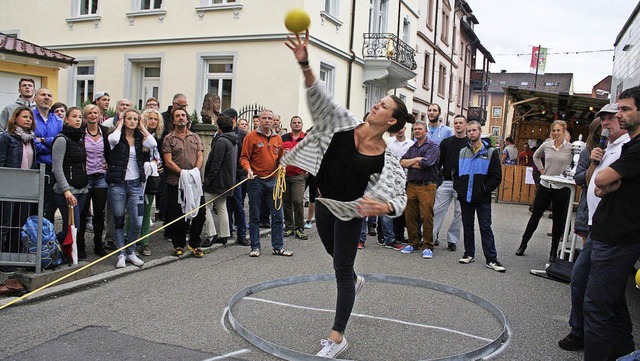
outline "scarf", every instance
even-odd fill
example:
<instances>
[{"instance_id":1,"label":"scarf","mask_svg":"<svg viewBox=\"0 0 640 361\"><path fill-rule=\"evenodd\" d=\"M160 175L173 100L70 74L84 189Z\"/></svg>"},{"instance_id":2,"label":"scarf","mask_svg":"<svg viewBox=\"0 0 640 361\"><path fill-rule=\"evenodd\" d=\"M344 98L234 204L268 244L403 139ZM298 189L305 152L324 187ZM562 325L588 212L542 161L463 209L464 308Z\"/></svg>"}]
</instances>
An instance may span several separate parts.
<instances>
[{"instance_id":1,"label":"scarf","mask_svg":"<svg viewBox=\"0 0 640 361\"><path fill-rule=\"evenodd\" d=\"M84 131L80 128L74 128L66 124L64 124L61 133L63 134L70 139L76 142L78 142L84 135Z\"/></svg>"},{"instance_id":2,"label":"scarf","mask_svg":"<svg viewBox=\"0 0 640 361\"><path fill-rule=\"evenodd\" d=\"M32 131L26 132L23 128L19 127L15 127L15 134L19 136L24 144L28 144L32 142L34 138L35 137L33 132Z\"/></svg>"}]
</instances>

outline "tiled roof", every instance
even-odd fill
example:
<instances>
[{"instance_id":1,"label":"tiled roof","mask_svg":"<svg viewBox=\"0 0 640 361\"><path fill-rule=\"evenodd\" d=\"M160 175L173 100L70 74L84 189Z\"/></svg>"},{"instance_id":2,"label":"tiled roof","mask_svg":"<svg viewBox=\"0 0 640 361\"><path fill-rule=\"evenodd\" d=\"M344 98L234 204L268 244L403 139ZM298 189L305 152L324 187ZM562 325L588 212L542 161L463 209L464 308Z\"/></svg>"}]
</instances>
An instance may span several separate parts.
<instances>
[{"instance_id":1,"label":"tiled roof","mask_svg":"<svg viewBox=\"0 0 640 361\"><path fill-rule=\"evenodd\" d=\"M503 87L513 86L522 89L534 90L534 84L535 74L527 73L489 73L490 84L488 90L491 93L504 93ZM535 90L539 91L556 93L563 92L571 92L573 75L572 73L544 73L546 74L537 76L537 85Z\"/></svg>"},{"instance_id":2,"label":"tiled roof","mask_svg":"<svg viewBox=\"0 0 640 361\"><path fill-rule=\"evenodd\" d=\"M74 58L66 55L28 42L17 38L11 37L5 34L0 33L0 53L8 54L58 62L70 64L76 63Z\"/></svg>"}]
</instances>

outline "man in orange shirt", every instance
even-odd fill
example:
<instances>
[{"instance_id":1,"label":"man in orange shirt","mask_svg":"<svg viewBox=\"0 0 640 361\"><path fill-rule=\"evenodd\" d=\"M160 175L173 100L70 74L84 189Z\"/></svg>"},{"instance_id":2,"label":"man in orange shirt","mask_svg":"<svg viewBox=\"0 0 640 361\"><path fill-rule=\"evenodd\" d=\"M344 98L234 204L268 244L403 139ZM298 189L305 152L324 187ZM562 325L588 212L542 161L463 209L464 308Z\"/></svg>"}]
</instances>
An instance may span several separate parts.
<instances>
[{"instance_id":1,"label":"man in orange shirt","mask_svg":"<svg viewBox=\"0 0 640 361\"><path fill-rule=\"evenodd\" d=\"M247 190L249 199L250 211L249 229L251 245L250 257L259 257L261 250L259 227L259 222L263 199L267 194L270 198L276 183L276 175L272 173L277 169L279 161L283 153L282 138L272 130L274 115L272 110L263 110L260 114L257 128L245 136L240 161L242 167L247 171L248 183ZM292 257L293 253L284 249L283 230L283 209L276 209L273 201L267 202L271 215L271 233L273 254Z\"/></svg>"}]
</instances>

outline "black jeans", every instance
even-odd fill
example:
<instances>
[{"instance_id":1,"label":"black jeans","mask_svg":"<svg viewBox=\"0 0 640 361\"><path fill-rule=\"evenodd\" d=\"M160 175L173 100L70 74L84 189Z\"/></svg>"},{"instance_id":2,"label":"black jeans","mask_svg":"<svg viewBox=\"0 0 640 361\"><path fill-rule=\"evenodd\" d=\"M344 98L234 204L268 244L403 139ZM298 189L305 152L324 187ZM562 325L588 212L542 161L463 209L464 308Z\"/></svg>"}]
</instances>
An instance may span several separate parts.
<instances>
[{"instance_id":1,"label":"black jeans","mask_svg":"<svg viewBox=\"0 0 640 361\"><path fill-rule=\"evenodd\" d=\"M178 201L179 191L177 186L167 185L167 212L165 222L167 223L175 219L180 218L177 222L169 226L172 242L174 248L184 248L186 244L186 233L189 225L184 219L184 213L181 206ZM189 230L190 237L188 245L194 248L200 247L201 241L200 237L205 221L205 207L199 208L199 210L195 218L191 219L191 226ZM204 197L201 197L200 205L204 204Z\"/></svg>"},{"instance_id":2,"label":"black jeans","mask_svg":"<svg viewBox=\"0 0 640 361\"><path fill-rule=\"evenodd\" d=\"M336 312L332 329L337 332L344 333L348 321L354 304L355 296L355 283L356 275L354 269L354 264L357 252L357 246L362 225L363 220L360 218L355 218L348 221L341 221L336 217L319 201L316 207L316 226L321 240L327 252L333 259L333 264L337 285L337 291Z\"/></svg>"},{"instance_id":3,"label":"black jeans","mask_svg":"<svg viewBox=\"0 0 640 361\"><path fill-rule=\"evenodd\" d=\"M540 185L536 192L532 214L529 220L525 231L521 239L525 243L529 241L535 231L544 212L547 208L551 201L553 208L552 245L557 245L563 235L568 208L568 204L571 191L567 188L556 189L550 188Z\"/></svg>"}]
</instances>

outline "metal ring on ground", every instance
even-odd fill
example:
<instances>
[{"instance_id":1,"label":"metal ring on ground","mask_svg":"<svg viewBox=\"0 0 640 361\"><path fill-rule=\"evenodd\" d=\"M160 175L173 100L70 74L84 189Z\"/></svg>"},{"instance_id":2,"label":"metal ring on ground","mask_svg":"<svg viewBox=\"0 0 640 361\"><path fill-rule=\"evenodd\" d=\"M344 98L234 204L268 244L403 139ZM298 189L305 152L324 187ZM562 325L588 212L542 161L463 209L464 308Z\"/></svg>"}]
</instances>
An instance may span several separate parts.
<instances>
[{"instance_id":1,"label":"metal ring on ground","mask_svg":"<svg viewBox=\"0 0 640 361\"><path fill-rule=\"evenodd\" d=\"M502 331L498 337L486 345L472 351L458 355L437 359L449 361L458 360L477 360L488 356L500 349L502 345L510 339L510 333L507 321L503 313L497 307L487 300L469 292L454 287L420 279L378 274L358 274L365 278L367 282L388 283L419 287L435 290L461 297L482 307L496 317L502 323ZM253 345L267 353L286 360L305 361L318 361L327 359L296 351L274 344L254 334L237 321L233 313L233 307L240 300L245 297L264 290L301 283L325 281L335 281L335 274L320 274L318 275L299 275L265 282L244 288L236 293L229 302L228 311L229 322L236 332Z\"/></svg>"}]
</instances>

